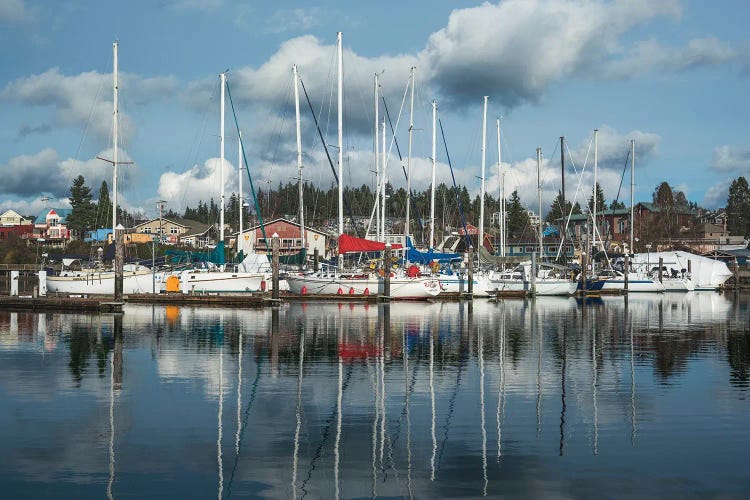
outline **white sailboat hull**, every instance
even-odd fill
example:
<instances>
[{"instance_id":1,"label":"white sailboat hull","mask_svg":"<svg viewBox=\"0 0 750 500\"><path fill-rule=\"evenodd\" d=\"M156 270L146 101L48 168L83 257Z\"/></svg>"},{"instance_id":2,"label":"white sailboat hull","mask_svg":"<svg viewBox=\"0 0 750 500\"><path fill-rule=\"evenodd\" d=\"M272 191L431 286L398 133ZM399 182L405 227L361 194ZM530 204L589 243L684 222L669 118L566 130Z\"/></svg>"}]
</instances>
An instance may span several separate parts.
<instances>
[{"instance_id":1,"label":"white sailboat hull","mask_svg":"<svg viewBox=\"0 0 750 500\"><path fill-rule=\"evenodd\" d=\"M536 295L541 296L563 296L575 294L577 287L577 283L569 280L559 279L543 279L541 278L536 281ZM495 278L497 279L490 279L490 287L493 292L521 292L523 291L530 292L532 288L531 282L527 280Z\"/></svg>"},{"instance_id":2,"label":"white sailboat hull","mask_svg":"<svg viewBox=\"0 0 750 500\"><path fill-rule=\"evenodd\" d=\"M230 272L189 270L180 273L180 289L184 294L195 293L221 293L226 294L251 293L267 291L272 289L272 275L267 273ZM279 290L288 290L288 286L284 280L279 280Z\"/></svg>"},{"instance_id":3,"label":"white sailboat hull","mask_svg":"<svg viewBox=\"0 0 750 500\"><path fill-rule=\"evenodd\" d=\"M46 281L47 292L75 295L114 295L114 271L76 271L74 272L66 272L56 276L47 276ZM132 271L123 271L123 294L151 293L153 289L153 281L154 277L151 271L147 269L140 269ZM157 283L157 291L159 287Z\"/></svg>"},{"instance_id":4,"label":"white sailboat hull","mask_svg":"<svg viewBox=\"0 0 750 500\"><path fill-rule=\"evenodd\" d=\"M439 281L443 292L448 293L468 293L468 278L456 275L437 275L436 277ZM488 297L489 293L492 288L490 281L486 276L475 276L473 278L472 295L476 297Z\"/></svg>"},{"instance_id":5,"label":"white sailboat hull","mask_svg":"<svg viewBox=\"0 0 750 500\"><path fill-rule=\"evenodd\" d=\"M287 280L290 292L298 294L321 295L368 295L384 293L384 279L372 274L352 276L317 273L312 275L288 275ZM424 299L436 296L441 292L440 282L436 279L424 278L393 277L390 281L390 297L405 299Z\"/></svg>"}]
</instances>

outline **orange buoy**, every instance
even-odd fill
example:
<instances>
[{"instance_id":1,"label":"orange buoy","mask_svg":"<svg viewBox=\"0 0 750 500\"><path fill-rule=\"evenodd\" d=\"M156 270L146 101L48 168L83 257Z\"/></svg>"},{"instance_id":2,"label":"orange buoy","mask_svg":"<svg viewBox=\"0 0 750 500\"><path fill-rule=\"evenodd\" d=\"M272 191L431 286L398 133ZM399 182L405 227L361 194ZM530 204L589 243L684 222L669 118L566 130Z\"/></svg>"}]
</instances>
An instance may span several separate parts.
<instances>
[{"instance_id":1,"label":"orange buoy","mask_svg":"<svg viewBox=\"0 0 750 500\"><path fill-rule=\"evenodd\" d=\"M349 295L354 295L355 293L355 291L353 287L351 287L349 291Z\"/></svg>"},{"instance_id":2,"label":"orange buoy","mask_svg":"<svg viewBox=\"0 0 750 500\"><path fill-rule=\"evenodd\" d=\"M301 290L301 294L304 295L308 294L307 293L307 287L305 286L303 286Z\"/></svg>"},{"instance_id":3,"label":"orange buoy","mask_svg":"<svg viewBox=\"0 0 750 500\"><path fill-rule=\"evenodd\" d=\"M261 291L264 292L266 291L266 282L264 279L262 282L261 280L260 287Z\"/></svg>"},{"instance_id":4,"label":"orange buoy","mask_svg":"<svg viewBox=\"0 0 750 500\"><path fill-rule=\"evenodd\" d=\"M337 295L342 295L343 293L343 291L341 287L339 287L337 293Z\"/></svg>"},{"instance_id":5,"label":"orange buoy","mask_svg":"<svg viewBox=\"0 0 750 500\"><path fill-rule=\"evenodd\" d=\"M364 293L364 295L369 296L370 294L369 288L365 288Z\"/></svg>"}]
</instances>

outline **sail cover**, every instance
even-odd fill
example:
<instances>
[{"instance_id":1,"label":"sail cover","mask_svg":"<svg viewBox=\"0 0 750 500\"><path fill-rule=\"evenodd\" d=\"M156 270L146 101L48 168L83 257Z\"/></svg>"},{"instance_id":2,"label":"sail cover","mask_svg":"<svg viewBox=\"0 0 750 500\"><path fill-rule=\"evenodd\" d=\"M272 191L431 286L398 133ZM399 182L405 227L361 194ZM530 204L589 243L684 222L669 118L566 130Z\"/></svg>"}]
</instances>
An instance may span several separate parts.
<instances>
[{"instance_id":1,"label":"sail cover","mask_svg":"<svg viewBox=\"0 0 750 500\"><path fill-rule=\"evenodd\" d=\"M382 251L385 249L385 244L381 242L359 238L343 234L338 237L338 245L339 253L367 252ZM398 244L392 244L391 249L398 249L402 248L402 245Z\"/></svg>"},{"instance_id":2,"label":"sail cover","mask_svg":"<svg viewBox=\"0 0 750 500\"><path fill-rule=\"evenodd\" d=\"M407 237L407 255L406 257L409 262L413 262L421 264L429 264L435 261L442 263L456 262L461 261L461 256L457 253L451 253L437 252L433 249L423 252L416 249L412 243L411 238Z\"/></svg>"}]
</instances>

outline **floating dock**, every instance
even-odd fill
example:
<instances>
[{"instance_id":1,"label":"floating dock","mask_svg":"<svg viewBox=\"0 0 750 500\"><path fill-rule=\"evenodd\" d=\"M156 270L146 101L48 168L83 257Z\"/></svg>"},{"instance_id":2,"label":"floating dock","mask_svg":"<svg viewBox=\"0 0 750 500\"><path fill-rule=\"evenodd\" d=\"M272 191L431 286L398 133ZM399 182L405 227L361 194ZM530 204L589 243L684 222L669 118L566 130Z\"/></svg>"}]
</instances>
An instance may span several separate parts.
<instances>
[{"instance_id":1,"label":"floating dock","mask_svg":"<svg viewBox=\"0 0 750 500\"><path fill-rule=\"evenodd\" d=\"M74 297L0 297L0 309L9 310L38 311L75 312L89 312L122 313L123 302L114 302L109 298L105 299Z\"/></svg>"}]
</instances>

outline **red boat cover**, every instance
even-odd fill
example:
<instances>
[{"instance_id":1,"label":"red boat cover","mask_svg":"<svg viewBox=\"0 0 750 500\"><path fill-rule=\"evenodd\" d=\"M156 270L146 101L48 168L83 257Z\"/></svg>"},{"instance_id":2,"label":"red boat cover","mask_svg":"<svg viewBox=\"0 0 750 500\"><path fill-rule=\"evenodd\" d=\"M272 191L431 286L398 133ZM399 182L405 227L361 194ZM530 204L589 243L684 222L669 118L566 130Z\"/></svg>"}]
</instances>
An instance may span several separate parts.
<instances>
[{"instance_id":1,"label":"red boat cover","mask_svg":"<svg viewBox=\"0 0 750 500\"><path fill-rule=\"evenodd\" d=\"M385 244L381 242L359 238L343 234L338 237L338 249L339 253L365 252L378 251L383 251L385 248ZM399 249L403 246L399 244L392 244L392 249Z\"/></svg>"}]
</instances>

